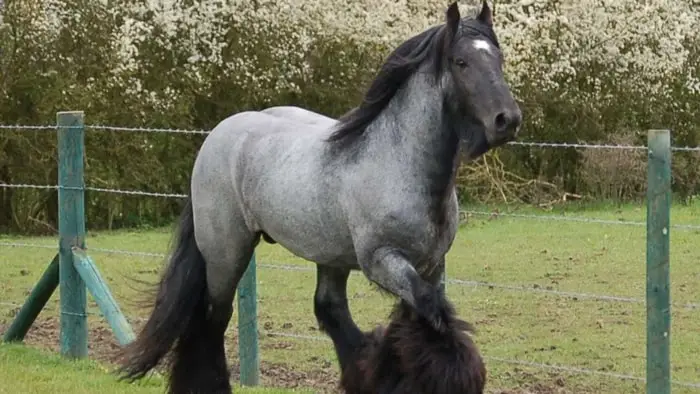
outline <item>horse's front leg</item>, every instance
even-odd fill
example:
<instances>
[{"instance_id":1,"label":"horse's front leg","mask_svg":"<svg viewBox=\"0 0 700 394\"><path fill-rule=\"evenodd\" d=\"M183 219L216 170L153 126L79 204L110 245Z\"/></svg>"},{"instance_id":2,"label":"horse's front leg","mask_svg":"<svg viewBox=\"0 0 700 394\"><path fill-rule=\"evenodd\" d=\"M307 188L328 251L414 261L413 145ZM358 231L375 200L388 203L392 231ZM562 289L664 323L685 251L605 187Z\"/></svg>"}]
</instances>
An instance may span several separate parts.
<instances>
[{"instance_id":1,"label":"horse's front leg","mask_svg":"<svg viewBox=\"0 0 700 394\"><path fill-rule=\"evenodd\" d=\"M342 371L353 358L354 351L360 349L364 338L363 334L352 319L348 303L346 290L348 277L350 273L348 269L317 265L317 282L314 300L314 311L321 329L327 333L332 339Z\"/></svg>"},{"instance_id":2,"label":"horse's front leg","mask_svg":"<svg viewBox=\"0 0 700 394\"><path fill-rule=\"evenodd\" d=\"M446 318L447 308L443 286L440 283L443 276L444 263L438 265L425 279L421 277L406 257L397 248L387 247L380 247L360 255L364 257L359 260L360 265L367 278L385 290L397 296L410 306L415 309L418 314L427 320L437 331L442 332L445 328L444 323Z\"/></svg>"}]
</instances>

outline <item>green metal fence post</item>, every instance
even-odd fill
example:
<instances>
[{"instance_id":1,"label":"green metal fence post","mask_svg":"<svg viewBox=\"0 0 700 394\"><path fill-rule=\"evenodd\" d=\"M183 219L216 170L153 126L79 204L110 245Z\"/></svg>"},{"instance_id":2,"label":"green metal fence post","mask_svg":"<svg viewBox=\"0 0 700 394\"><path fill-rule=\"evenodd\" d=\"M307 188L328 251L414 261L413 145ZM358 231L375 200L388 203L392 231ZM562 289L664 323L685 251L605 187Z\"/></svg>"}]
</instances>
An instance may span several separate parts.
<instances>
[{"instance_id":1,"label":"green metal fence post","mask_svg":"<svg viewBox=\"0 0 700 394\"><path fill-rule=\"evenodd\" d=\"M260 363L259 354L257 324L257 301L256 278L256 264L255 253L253 253L247 269L239 283L237 291L238 299L238 324L239 346L240 376L240 381L242 385L249 386L257 386L259 383L259 367Z\"/></svg>"},{"instance_id":2,"label":"green metal fence post","mask_svg":"<svg viewBox=\"0 0 700 394\"><path fill-rule=\"evenodd\" d=\"M85 284L74 266L72 247L76 246L83 249L85 245L84 188L84 116L82 111L57 112L59 161L58 181L59 221L59 236L60 320L60 350L62 355L72 358L84 358L87 354L87 341L88 333L86 307L87 303L87 293Z\"/></svg>"},{"instance_id":3,"label":"green metal fence post","mask_svg":"<svg viewBox=\"0 0 700 394\"><path fill-rule=\"evenodd\" d=\"M666 130L650 130L648 134L648 178L647 201L647 252L646 289L647 311L647 349L646 353L647 371L646 394L670 394L670 320L670 218L671 196L671 161L670 132Z\"/></svg>"}]
</instances>

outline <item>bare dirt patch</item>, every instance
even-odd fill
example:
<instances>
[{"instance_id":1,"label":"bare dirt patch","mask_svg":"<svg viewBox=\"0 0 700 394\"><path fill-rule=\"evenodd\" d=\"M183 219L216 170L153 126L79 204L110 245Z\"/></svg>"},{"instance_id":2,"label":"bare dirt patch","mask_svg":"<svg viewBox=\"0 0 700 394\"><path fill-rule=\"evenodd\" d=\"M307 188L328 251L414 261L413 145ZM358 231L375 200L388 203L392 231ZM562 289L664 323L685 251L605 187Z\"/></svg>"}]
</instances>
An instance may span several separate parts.
<instances>
[{"instance_id":1,"label":"bare dirt patch","mask_svg":"<svg viewBox=\"0 0 700 394\"><path fill-rule=\"evenodd\" d=\"M261 384L267 387L312 389L318 393L331 394L341 394L337 387L339 376L336 365L325 365L321 368L309 371L301 370L287 364L261 361ZM518 389L498 389L487 386L487 393L492 394L567 394L576 392L575 388L567 386L565 379L561 376L549 373L546 380L543 376L515 368L510 374L512 379L518 381ZM120 348L110 329L103 322L89 322L89 341L88 346L90 358L111 365L116 363ZM55 352L59 352L59 320L56 316L36 320L25 339L27 345L48 349ZM231 378L235 381L239 380L240 372L237 355L233 354L229 361L231 368ZM227 339L227 349L237 349L237 338L230 335ZM286 341L276 344L266 344L260 347L286 348ZM139 323L134 322L134 331L139 329ZM290 343L289 351L294 351ZM0 328L4 331L5 326Z\"/></svg>"},{"instance_id":2,"label":"bare dirt patch","mask_svg":"<svg viewBox=\"0 0 700 394\"><path fill-rule=\"evenodd\" d=\"M315 390L319 393L339 393L336 388L339 374L331 367L310 371L302 371L281 363L272 363L261 361L261 384L267 387L292 388L309 388ZM94 322L89 324L89 334L88 349L90 358L108 364L116 363L120 347L109 328L105 325ZM58 317L50 317L36 320L25 339L27 345L34 346L57 352L60 350L59 333L60 325ZM231 378L235 381L239 380L240 372L239 365L236 360L230 358L229 363L231 367ZM228 338L228 347L237 346L235 338ZM134 324L135 332L139 329L138 325Z\"/></svg>"}]
</instances>

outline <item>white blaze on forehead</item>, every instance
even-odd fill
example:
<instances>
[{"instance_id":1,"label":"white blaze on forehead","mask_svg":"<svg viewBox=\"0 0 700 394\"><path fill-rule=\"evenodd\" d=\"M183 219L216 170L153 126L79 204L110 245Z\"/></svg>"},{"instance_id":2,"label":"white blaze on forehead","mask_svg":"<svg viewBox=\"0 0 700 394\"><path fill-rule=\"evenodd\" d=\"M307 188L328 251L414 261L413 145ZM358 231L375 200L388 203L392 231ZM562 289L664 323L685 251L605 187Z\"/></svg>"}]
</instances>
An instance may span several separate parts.
<instances>
[{"instance_id":1,"label":"white blaze on forehead","mask_svg":"<svg viewBox=\"0 0 700 394\"><path fill-rule=\"evenodd\" d=\"M490 54L494 54L494 49L493 47L488 41L480 39L478 39L473 41L473 45L476 49L485 51L486 52Z\"/></svg>"}]
</instances>

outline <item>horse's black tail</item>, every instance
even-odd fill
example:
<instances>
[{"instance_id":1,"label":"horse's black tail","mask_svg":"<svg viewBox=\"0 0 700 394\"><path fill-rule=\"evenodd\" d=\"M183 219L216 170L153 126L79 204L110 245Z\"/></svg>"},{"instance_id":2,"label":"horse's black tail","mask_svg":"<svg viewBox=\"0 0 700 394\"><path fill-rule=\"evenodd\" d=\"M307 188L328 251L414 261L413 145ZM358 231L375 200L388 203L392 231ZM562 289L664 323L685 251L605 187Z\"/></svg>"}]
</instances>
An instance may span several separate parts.
<instances>
[{"instance_id":1,"label":"horse's black tail","mask_svg":"<svg viewBox=\"0 0 700 394\"><path fill-rule=\"evenodd\" d=\"M195 242L192 204L189 197L179 219L179 225L174 238L174 248L167 267L158 284L154 309L137 338L124 349L122 366L119 371L123 379L131 380L140 379L161 362L175 345L176 349L172 362L176 366L180 360L177 348L190 341L199 334L205 321L208 304L208 294L204 259Z\"/></svg>"}]
</instances>

